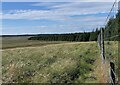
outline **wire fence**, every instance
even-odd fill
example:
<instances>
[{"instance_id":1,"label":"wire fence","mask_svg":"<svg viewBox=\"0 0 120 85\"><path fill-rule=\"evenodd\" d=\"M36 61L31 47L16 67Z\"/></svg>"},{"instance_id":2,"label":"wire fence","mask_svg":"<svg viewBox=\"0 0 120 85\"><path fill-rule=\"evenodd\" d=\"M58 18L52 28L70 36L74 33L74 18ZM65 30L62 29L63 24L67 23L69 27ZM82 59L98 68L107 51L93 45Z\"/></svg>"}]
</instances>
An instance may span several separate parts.
<instances>
[{"instance_id":1,"label":"wire fence","mask_svg":"<svg viewBox=\"0 0 120 85\"><path fill-rule=\"evenodd\" d=\"M113 5L110 11L106 20L105 21L105 26L107 26L103 28L105 29L101 28L101 31L99 35L98 36L98 44L100 48L102 61L103 61L103 64L105 75L108 75L108 83L112 83L110 84L115 85L117 84L119 80L118 79L118 74L119 70L118 65L119 67L118 62L118 39L119 37L117 28L114 26L116 24L116 20L115 22L114 18L116 18L117 10L118 12L117 6L118 8L117 4L118 6L117 0L113 3ZM112 17L113 19L113 20L110 25L107 25L109 20L111 19ZM111 33L111 31L112 29L113 30L112 32L114 33Z\"/></svg>"}]
</instances>

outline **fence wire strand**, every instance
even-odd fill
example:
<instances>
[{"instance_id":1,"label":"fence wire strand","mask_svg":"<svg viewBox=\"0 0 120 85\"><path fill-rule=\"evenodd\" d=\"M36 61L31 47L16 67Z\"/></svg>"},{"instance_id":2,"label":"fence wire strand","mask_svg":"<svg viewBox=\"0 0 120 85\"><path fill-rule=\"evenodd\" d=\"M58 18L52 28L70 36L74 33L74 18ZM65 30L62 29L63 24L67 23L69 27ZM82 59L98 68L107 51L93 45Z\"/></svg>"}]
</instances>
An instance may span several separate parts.
<instances>
[{"instance_id":1,"label":"fence wire strand","mask_svg":"<svg viewBox=\"0 0 120 85\"><path fill-rule=\"evenodd\" d=\"M109 64L109 67L108 65L109 71L107 72L111 72L109 73L110 77L109 76L110 79L108 83L112 83L112 85L114 85L117 81L118 83L118 76L117 75L119 74L115 73L118 71L116 71L118 68L118 59L117 61L118 57L118 54L117 56L118 53L117 54L118 51L118 46L117 48L115 47L117 40L115 39L119 37L118 32L117 35L112 35L108 32L111 31L108 29L113 28L114 30L117 29L112 27L115 23L116 25L115 17L117 13L116 9L117 11L117 0L115 0L114 4L113 2L112 8L111 8L109 13L106 19L104 24L105 28L104 30L105 30L104 34L102 30L101 32L98 36L98 45L100 48L101 52L101 56L105 56L105 59L101 59L105 62L104 66L107 66L105 64L109 63L110 64L112 62L115 66L113 69ZM110 25L106 24L108 23L108 19L109 21L112 17L113 19L113 20L111 24ZM116 82L115 80L114 82L113 76L111 76L113 74L115 77ZM104 37L100 37L100 34L102 36L103 34ZM105 44L99 42L102 42L102 38L104 43ZM103 52L102 54L103 50L105 50L105 51L104 55ZM110 73L112 72L112 74ZM105 46L102 46L103 45Z\"/></svg>"}]
</instances>

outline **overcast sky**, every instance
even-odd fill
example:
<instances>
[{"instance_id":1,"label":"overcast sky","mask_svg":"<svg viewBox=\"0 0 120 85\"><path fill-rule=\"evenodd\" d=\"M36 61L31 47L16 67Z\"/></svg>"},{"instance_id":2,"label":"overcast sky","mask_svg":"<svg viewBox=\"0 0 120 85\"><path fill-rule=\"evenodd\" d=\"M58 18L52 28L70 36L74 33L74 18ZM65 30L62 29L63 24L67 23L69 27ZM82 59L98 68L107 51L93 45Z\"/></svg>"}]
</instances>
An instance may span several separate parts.
<instances>
[{"instance_id":1,"label":"overcast sky","mask_svg":"<svg viewBox=\"0 0 120 85\"><path fill-rule=\"evenodd\" d=\"M2 5L2 10L0 10L0 19L2 19L2 26L0 26L2 29L2 33L5 34L43 34L50 33L48 34L59 33L80 32L87 31L91 31L97 27L99 27L103 26L106 18L111 8L113 3L112 1L110 2L88 2L90 0L86 0L87 2L43 2L43 0L39 0L42 2L3 2ZM115 15L116 8L111 15L111 16ZM96 0L91 0L94 1ZM6 1L8 0L4 0Z\"/></svg>"}]
</instances>

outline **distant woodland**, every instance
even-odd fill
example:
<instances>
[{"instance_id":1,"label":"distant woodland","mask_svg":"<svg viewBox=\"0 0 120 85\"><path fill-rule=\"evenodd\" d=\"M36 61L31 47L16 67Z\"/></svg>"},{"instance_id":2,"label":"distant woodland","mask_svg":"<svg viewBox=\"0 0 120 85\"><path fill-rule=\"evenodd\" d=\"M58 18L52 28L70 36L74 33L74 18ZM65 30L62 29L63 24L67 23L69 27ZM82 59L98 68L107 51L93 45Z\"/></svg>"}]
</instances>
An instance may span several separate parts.
<instances>
[{"instance_id":1,"label":"distant woodland","mask_svg":"<svg viewBox=\"0 0 120 85\"><path fill-rule=\"evenodd\" d=\"M39 34L35 35L37 34L31 35L2 35L2 37L18 37L25 36L29 36L28 40L35 40L50 41L79 41L77 42L82 41L97 41L98 35L100 33L100 29L97 28L91 32L87 32L75 33L59 34ZM103 39L108 40L117 40L119 39L120 31L120 11L117 12L119 13L117 13L115 18L113 17L111 17L104 28L102 27L100 27L104 29L104 36L105 38Z\"/></svg>"},{"instance_id":2,"label":"distant woodland","mask_svg":"<svg viewBox=\"0 0 120 85\"><path fill-rule=\"evenodd\" d=\"M97 41L98 34L100 33L100 29L96 28L97 29L91 32L76 33L62 34L44 34L40 35L42 34L35 36L31 37L27 40L37 40L52 41ZM118 40L118 36L120 31L120 11L116 14L116 18L111 17L105 27L106 28L102 28L104 29L104 33L105 39L109 39L108 38L111 40ZM112 37L114 38L111 38Z\"/></svg>"}]
</instances>

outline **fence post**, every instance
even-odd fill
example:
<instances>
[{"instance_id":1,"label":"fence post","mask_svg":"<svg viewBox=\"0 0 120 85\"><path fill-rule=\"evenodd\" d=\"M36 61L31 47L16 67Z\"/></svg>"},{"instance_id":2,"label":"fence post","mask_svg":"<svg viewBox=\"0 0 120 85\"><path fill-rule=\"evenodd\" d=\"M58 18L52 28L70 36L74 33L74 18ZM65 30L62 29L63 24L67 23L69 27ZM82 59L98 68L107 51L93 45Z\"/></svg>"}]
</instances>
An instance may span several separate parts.
<instances>
[{"instance_id":1,"label":"fence post","mask_svg":"<svg viewBox=\"0 0 120 85\"><path fill-rule=\"evenodd\" d=\"M104 30L105 29L101 28L101 52L102 60L105 61L105 55L104 42Z\"/></svg>"},{"instance_id":2,"label":"fence post","mask_svg":"<svg viewBox=\"0 0 120 85\"><path fill-rule=\"evenodd\" d=\"M101 34L99 34L98 37L98 45L101 51Z\"/></svg>"},{"instance_id":3,"label":"fence post","mask_svg":"<svg viewBox=\"0 0 120 85\"><path fill-rule=\"evenodd\" d=\"M110 77L112 85L115 85L115 64L112 62L110 62Z\"/></svg>"}]
</instances>

